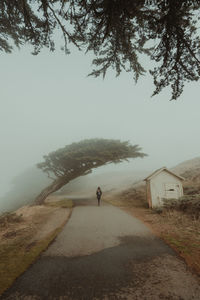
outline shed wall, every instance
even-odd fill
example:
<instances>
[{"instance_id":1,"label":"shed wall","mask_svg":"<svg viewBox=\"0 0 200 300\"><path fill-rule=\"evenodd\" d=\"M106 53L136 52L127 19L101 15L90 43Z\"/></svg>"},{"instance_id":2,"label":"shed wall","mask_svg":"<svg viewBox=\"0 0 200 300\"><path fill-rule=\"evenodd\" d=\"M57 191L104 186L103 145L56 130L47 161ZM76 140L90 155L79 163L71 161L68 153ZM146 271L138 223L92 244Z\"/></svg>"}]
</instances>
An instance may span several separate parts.
<instances>
[{"instance_id":1,"label":"shed wall","mask_svg":"<svg viewBox=\"0 0 200 300\"><path fill-rule=\"evenodd\" d=\"M162 199L164 198L168 199L172 198L177 199L183 195L183 192L182 183L180 179L170 174L164 170L156 176L152 178L151 177L150 184L152 207L158 207L163 205L163 203Z\"/></svg>"},{"instance_id":2,"label":"shed wall","mask_svg":"<svg viewBox=\"0 0 200 300\"><path fill-rule=\"evenodd\" d=\"M152 208L151 193L150 187L150 183L149 179L146 183L146 196L149 207Z\"/></svg>"}]
</instances>

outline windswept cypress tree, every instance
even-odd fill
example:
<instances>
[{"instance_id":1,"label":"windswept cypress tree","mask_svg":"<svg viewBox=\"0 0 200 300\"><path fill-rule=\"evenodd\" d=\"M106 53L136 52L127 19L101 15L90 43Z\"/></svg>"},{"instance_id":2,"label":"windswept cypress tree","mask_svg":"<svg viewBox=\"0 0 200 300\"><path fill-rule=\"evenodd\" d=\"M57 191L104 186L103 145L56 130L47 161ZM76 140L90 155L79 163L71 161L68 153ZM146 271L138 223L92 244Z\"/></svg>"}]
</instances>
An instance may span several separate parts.
<instances>
[{"instance_id":1,"label":"windswept cypress tree","mask_svg":"<svg viewBox=\"0 0 200 300\"><path fill-rule=\"evenodd\" d=\"M45 172L53 179L52 183L40 193L36 199L36 204L42 204L48 195L58 190L65 185L70 181L80 176L86 175L92 172L93 169L111 163L118 163L131 158L143 157L147 155L139 151L142 149L137 145L130 145L129 142L122 142L118 140L100 139L88 139L77 143L73 143L55 151L44 157L44 162L38 164L37 166Z\"/></svg>"},{"instance_id":2,"label":"windswept cypress tree","mask_svg":"<svg viewBox=\"0 0 200 300\"><path fill-rule=\"evenodd\" d=\"M92 51L96 57L93 61L95 68L90 74L96 76L105 75L108 69L112 68L116 71L116 75L120 74L123 69L132 73L135 80L146 71L138 58L140 54L147 54L156 66L150 72L154 79L155 89L153 95L158 94L164 88L168 86L172 89L172 99L176 99L181 95L185 81L197 81L200 76L200 56L199 52L200 42L198 27L199 17L200 0L64 0L0 0L0 51L12 52L12 40L18 47L25 43L33 44L34 54L39 53L42 47L48 47L52 52L55 48L54 35L55 29L59 28L63 34L65 52L69 54L68 43L72 43L77 47L86 51Z\"/></svg>"}]
</instances>

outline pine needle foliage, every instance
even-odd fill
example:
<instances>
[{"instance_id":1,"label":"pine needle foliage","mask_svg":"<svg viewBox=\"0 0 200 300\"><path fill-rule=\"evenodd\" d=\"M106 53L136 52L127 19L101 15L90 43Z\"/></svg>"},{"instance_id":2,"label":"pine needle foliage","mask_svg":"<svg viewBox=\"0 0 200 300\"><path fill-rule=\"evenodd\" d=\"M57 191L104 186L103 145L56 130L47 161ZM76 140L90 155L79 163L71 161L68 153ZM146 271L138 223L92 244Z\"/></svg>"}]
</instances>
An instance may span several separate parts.
<instances>
[{"instance_id":1,"label":"pine needle foliage","mask_svg":"<svg viewBox=\"0 0 200 300\"><path fill-rule=\"evenodd\" d=\"M74 143L73 143L55 151L44 157L44 162L38 164L37 166L41 169L48 174L49 177L53 179L53 182L48 187L44 189L36 199L36 203L42 204L48 195L58 190L70 181L80 176L86 175L92 172L93 169L111 163L119 163L123 161L126 161L131 158L135 158L140 157L142 158L147 155L141 152L141 148L137 145L131 145L128 141L122 142L120 140L100 139L89 139Z\"/></svg>"},{"instance_id":2,"label":"pine needle foliage","mask_svg":"<svg viewBox=\"0 0 200 300\"><path fill-rule=\"evenodd\" d=\"M44 157L44 162L38 164L37 166L49 175L54 174L55 178L61 177L61 178L65 177L69 178L84 175L91 173L92 169L111 163L117 163L121 162L130 158L143 157L147 155L140 152L141 148L137 145L130 145L128 141L122 142L120 140L98 139L89 139L74 143L73 143L55 151Z\"/></svg>"},{"instance_id":3,"label":"pine needle foliage","mask_svg":"<svg viewBox=\"0 0 200 300\"><path fill-rule=\"evenodd\" d=\"M166 87L171 87L172 93L171 99L176 99L181 95L185 82L197 81L200 76L200 42L198 31L200 0L83 0L1 0L0 5L0 51L12 52L12 40L18 48L25 43L33 44L33 54L38 54L42 47L48 47L52 52L55 48L54 31L59 28L62 33L64 41L63 49L69 54L68 44L72 43L77 47L87 52L92 51L95 55L93 62L94 68L90 75L105 77L107 70L113 67L118 77L122 70L132 73L135 81L146 72L139 59L141 54L147 54L155 64L155 68L149 72L153 77L155 88L153 95L157 95Z\"/></svg>"}]
</instances>

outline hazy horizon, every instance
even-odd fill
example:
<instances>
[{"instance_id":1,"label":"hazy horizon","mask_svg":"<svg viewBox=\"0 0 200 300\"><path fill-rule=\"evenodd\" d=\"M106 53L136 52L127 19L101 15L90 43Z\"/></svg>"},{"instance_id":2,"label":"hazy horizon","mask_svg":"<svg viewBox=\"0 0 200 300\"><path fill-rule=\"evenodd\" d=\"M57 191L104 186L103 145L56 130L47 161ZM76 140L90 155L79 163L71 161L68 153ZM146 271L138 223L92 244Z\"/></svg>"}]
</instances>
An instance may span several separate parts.
<instances>
[{"instance_id":1,"label":"hazy horizon","mask_svg":"<svg viewBox=\"0 0 200 300\"><path fill-rule=\"evenodd\" d=\"M131 144L138 144L149 156L142 159L137 159L129 164L110 167L115 169L152 170L163 166L172 167L182 162L199 156L200 140L198 139L199 133L199 118L200 104L199 100L200 88L198 83L186 84L183 94L177 101L169 101L170 94L168 89L156 97L150 98L154 89L150 75L140 78L136 86L130 73L122 73L117 79L111 70L105 79L88 77L87 75L92 69L91 64L92 56L73 50L71 55L66 55L58 49L54 54L45 49L37 56L31 56L29 47L19 50L15 50L12 55L1 53L1 72L0 76L1 84L1 108L0 112L1 152L0 196L4 195L11 186L12 179L28 168L42 161L42 157L50 152L76 141L92 138L101 138L129 140ZM147 67L149 62L145 61Z\"/></svg>"}]
</instances>

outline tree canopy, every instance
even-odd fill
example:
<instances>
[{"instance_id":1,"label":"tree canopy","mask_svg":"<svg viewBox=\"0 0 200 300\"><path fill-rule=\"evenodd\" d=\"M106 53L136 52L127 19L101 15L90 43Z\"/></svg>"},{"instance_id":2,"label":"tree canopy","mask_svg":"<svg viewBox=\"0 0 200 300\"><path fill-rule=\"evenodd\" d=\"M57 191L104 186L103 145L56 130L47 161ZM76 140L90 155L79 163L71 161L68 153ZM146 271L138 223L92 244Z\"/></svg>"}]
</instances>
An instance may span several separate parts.
<instances>
[{"instance_id":1,"label":"tree canopy","mask_svg":"<svg viewBox=\"0 0 200 300\"><path fill-rule=\"evenodd\" d=\"M142 149L137 145L131 145L128 141L122 142L118 140L100 139L88 139L90 140L85 140L75 143L73 143L55 151L44 157L44 162L38 164L37 166L41 169L48 174L49 177L53 179L53 182L48 187L44 189L36 199L36 203L40 204L43 203L47 196L53 192L58 190L70 181L80 176L86 175L92 172L93 169L110 163L118 163L131 158L143 157L147 155L139 151Z\"/></svg>"},{"instance_id":2,"label":"tree canopy","mask_svg":"<svg viewBox=\"0 0 200 300\"><path fill-rule=\"evenodd\" d=\"M200 76L200 39L198 35L198 28L200 0L36 0L1 0L0 5L0 51L12 52L12 40L18 47L27 42L33 45L33 54L38 54L42 47L47 47L51 50L55 50L54 32L58 27L61 31L64 39L64 51L69 54L68 44L72 43L77 47L85 51L93 51L96 57L93 61L94 69L90 75L98 76L105 75L108 69L112 68L116 71L116 75L120 74L123 69L133 73L133 77L137 81L140 75L145 73L144 67L140 62L140 54L147 54L156 66L149 72L153 77L155 88L153 95L160 93L163 88L170 86L172 91L171 99L176 99L181 95L185 82L197 81Z\"/></svg>"}]
</instances>

